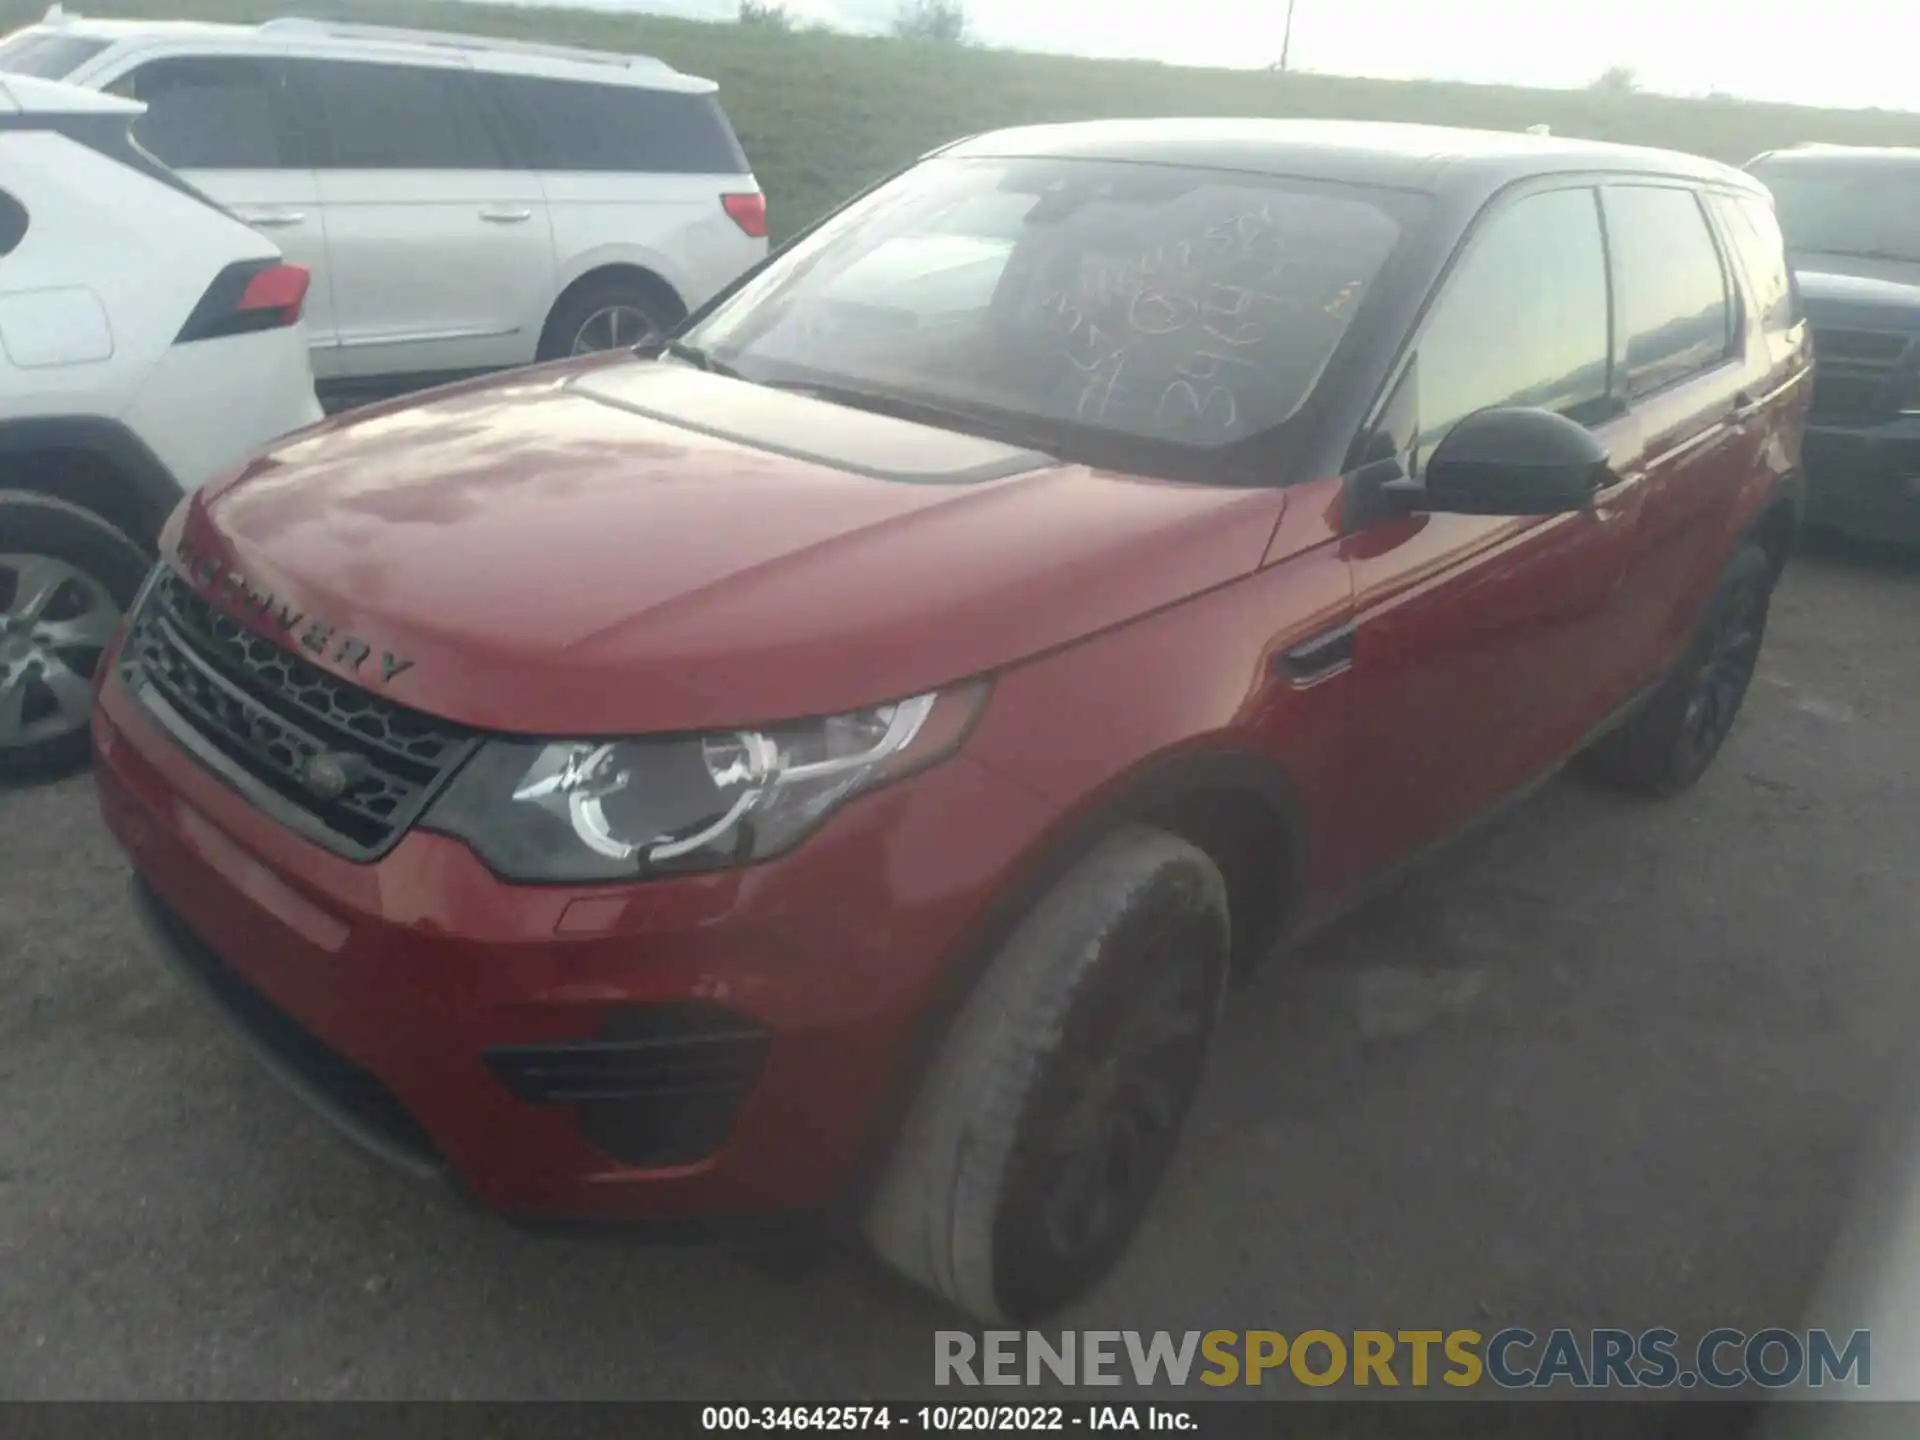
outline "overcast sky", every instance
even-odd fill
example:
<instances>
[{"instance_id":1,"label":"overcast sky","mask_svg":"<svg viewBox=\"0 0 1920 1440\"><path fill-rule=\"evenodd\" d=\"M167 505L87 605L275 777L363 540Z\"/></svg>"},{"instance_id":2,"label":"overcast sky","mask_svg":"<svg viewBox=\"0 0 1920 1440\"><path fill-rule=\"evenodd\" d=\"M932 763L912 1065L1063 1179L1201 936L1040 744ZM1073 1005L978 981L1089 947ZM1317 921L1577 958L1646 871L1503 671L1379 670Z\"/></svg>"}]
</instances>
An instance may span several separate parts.
<instances>
[{"instance_id":1,"label":"overcast sky","mask_svg":"<svg viewBox=\"0 0 1920 1440\"><path fill-rule=\"evenodd\" d=\"M1292 60L1303 67L1334 73L1578 87L1614 64L1633 67L1645 87L1682 95L1717 89L1752 98L1920 110L1920 7L1911 0L1774 0L1444 0L1296 0ZM1266 65L1280 55L1285 0L966 0L983 43L1102 56L1144 56L1193 65ZM896 8L895 0L788 0L794 13L857 29L884 28ZM737 12L736 0L583 0L598 6L728 19Z\"/></svg>"}]
</instances>

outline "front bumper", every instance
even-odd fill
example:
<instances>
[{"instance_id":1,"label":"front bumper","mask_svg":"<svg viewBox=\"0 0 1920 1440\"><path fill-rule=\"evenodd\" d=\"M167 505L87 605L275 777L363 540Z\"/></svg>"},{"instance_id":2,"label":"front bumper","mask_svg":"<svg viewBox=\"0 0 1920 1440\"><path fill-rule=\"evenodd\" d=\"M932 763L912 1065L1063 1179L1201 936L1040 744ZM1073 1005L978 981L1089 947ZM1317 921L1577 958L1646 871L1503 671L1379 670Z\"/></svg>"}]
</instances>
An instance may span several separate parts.
<instances>
[{"instance_id":1,"label":"front bumper","mask_svg":"<svg viewBox=\"0 0 1920 1440\"><path fill-rule=\"evenodd\" d=\"M529 887L501 883L458 841L415 830L375 864L355 863L315 846L253 808L160 730L117 674L110 673L95 710L96 781L104 817L135 868L137 903L167 955L215 998L274 1069L350 1136L418 1175L447 1174L487 1207L517 1215L569 1219L680 1218L817 1209L835 1202L859 1172L884 1098L905 1072L915 1027L943 968L1046 820L1030 794L961 756L850 805L811 840L780 860L744 870L619 887Z\"/></svg>"},{"instance_id":2,"label":"front bumper","mask_svg":"<svg viewBox=\"0 0 1920 1440\"><path fill-rule=\"evenodd\" d=\"M1904 416L1879 423L1846 425L1815 420L1806 432L1803 453L1808 489L1808 522L1866 538L1920 544L1920 416Z\"/></svg>"}]
</instances>

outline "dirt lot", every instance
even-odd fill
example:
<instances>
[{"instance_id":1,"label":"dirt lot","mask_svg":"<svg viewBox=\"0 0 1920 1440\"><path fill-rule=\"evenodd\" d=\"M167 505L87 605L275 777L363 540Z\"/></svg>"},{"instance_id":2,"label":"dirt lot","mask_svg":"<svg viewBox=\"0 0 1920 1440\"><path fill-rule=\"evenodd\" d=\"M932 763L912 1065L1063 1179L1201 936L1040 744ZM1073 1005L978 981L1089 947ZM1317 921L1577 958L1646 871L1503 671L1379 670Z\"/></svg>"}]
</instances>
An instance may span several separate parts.
<instances>
[{"instance_id":1,"label":"dirt lot","mask_svg":"<svg viewBox=\"0 0 1920 1440\"><path fill-rule=\"evenodd\" d=\"M1121 1274L1061 1325L1160 1328L1669 1325L1682 1332L1793 1323L1837 1218L1849 1167L1886 1063L1920 1015L1920 567L1848 552L1807 557L1789 573L1757 686L1730 749L1698 792L1652 807L1556 785L1285 966L1268 967L1239 995L1176 1173ZM939 1310L850 1258L782 1283L710 1250L528 1236L416 1190L345 1148L274 1085L142 949L124 897L124 869L98 823L88 781L0 796L0 1336L0 1397L903 1397L927 1390Z\"/></svg>"}]
</instances>

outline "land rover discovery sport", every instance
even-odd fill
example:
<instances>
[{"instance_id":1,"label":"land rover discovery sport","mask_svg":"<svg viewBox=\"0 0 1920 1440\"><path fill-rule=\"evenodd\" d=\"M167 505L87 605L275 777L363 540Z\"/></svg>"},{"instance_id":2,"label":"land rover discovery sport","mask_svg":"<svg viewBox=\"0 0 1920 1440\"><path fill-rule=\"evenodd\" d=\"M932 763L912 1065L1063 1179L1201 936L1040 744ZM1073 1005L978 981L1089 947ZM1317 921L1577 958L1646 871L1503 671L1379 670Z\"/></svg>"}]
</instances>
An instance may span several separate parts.
<instances>
[{"instance_id":1,"label":"land rover discovery sport","mask_svg":"<svg viewBox=\"0 0 1920 1440\"><path fill-rule=\"evenodd\" d=\"M1168 1163L1233 971L1327 917L1370 882L1569 761L1627 790L1669 795L1698 779L1734 725L1795 525L1808 364L1764 190L1740 171L1682 156L1543 137L1373 126L1217 120L1086 124L995 133L951 146L848 204L707 307L656 356L583 358L344 418L268 453L179 512L108 677L95 722L100 796L162 950L204 985L327 1115L413 1170L450 1175L497 1210L541 1217L844 1214L902 1271L981 1319L1036 1317L1093 1285L1123 1250Z\"/></svg>"}]
</instances>

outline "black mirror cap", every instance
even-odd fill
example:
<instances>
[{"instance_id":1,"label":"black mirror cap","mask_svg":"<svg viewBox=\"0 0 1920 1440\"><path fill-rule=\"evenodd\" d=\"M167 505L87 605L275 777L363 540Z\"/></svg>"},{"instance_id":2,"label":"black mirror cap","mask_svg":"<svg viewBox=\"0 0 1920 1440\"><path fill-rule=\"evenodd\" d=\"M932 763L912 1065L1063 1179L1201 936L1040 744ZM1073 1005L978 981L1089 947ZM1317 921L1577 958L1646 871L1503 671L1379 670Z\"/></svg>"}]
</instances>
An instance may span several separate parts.
<instances>
[{"instance_id":1,"label":"black mirror cap","mask_svg":"<svg viewBox=\"0 0 1920 1440\"><path fill-rule=\"evenodd\" d=\"M1602 486L1611 464L1607 449L1588 428L1548 409L1516 408L1485 409L1460 420L1430 456L1423 480L1425 509L1449 513L1525 516L1564 513L1584 508Z\"/></svg>"}]
</instances>

